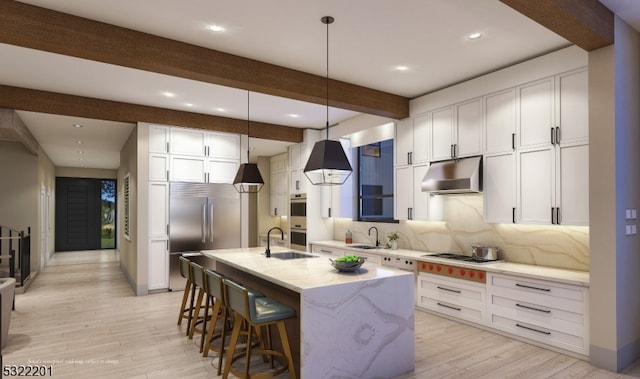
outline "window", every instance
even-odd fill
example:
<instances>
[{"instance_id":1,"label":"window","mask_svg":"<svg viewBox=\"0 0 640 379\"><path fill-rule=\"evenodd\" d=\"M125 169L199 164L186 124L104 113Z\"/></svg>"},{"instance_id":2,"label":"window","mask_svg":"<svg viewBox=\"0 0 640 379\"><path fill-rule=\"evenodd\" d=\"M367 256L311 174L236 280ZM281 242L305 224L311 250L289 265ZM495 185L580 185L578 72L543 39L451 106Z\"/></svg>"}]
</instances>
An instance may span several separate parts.
<instances>
[{"instance_id":1,"label":"window","mask_svg":"<svg viewBox=\"0 0 640 379\"><path fill-rule=\"evenodd\" d=\"M394 218L394 198L393 139L386 140L358 147L358 212L358 221L364 221L387 222L395 222Z\"/></svg>"}]
</instances>

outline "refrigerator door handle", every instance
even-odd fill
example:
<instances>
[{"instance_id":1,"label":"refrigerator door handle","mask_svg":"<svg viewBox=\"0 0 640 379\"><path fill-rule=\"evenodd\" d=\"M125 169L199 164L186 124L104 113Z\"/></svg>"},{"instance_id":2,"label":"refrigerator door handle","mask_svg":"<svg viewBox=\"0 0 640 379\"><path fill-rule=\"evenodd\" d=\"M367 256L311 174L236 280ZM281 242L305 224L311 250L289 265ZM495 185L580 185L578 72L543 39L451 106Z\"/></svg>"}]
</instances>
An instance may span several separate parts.
<instances>
[{"instance_id":1,"label":"refrigerator door handle","mask_svg":"<svg viewBox=\"0 0 640 379\"><path fill-rule=\"evenodd\" d=\"M209 220L208 224L209 232L209 238L210 242L214 242L214 228L214 205L212 201L209 205Z\"/></svg>"},{"instance_id":2,"label":"refrigerator door handle","mask_svg":"<svg viewBox=\"0 0 640 379\"><path fill-rule=\"evenodd\" d=\"M202 207L201 230L201 242L204 243L206 242L206 238L207 230L206 226L207 224L207 205L206 200Z\"/></svg>"}]
</instances>

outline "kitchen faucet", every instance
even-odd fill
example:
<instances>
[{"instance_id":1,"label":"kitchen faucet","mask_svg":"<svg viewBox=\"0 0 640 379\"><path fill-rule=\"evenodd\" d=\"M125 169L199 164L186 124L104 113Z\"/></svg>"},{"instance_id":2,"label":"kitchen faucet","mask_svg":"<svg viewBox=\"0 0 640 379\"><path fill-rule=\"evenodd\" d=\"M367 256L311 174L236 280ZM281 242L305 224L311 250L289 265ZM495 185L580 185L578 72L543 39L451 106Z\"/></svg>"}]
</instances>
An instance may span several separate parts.
<instances>
[{"instance_id":1,"label":"kitchen faucet","mask_svg":"<svg viewBox=\"0 0 640 379\"><path fill-rule=\"evenodd\" d=\"M376 233L376 247L380 246L379 238L378 236L379 232L377 228L378 227L373 226L369 228L368 234L370 237L371 233L371 229L375 229Z\"/></svg>"},{"instance_id":2,"label":"kitchen faucet","mask_svg":"<svg viewBox=\"0 0 640 379\"><path fill-rule=\"evenodd\" d=\"M270 255L270 233L275 229L279 230L281 233L281 239L284 240L284 234L283 230L279 227L273 227L268 231L267 236L267 247L265 251L265 254L269 259Z\"/></svg>"}]
</instances>

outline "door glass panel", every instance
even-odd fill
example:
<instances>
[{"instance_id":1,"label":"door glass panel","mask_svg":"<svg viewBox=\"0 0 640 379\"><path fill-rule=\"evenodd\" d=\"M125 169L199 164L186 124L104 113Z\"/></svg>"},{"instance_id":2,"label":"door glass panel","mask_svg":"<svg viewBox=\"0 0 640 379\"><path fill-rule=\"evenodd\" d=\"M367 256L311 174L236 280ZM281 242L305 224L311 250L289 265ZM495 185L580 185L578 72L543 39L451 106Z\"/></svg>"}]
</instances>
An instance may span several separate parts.
<instances>
[{"instance_id":1,"label":"door glass panel","mask_svg":"<svg viewBox=\"0 0 640 379\"><path fill-rule=\"evenodd\" d=\"M116 204L115 200L116 190L116 184L115 180L101 180L101 249L110 249L115 248L116 218Z\"/></svg>"}]
</instances>

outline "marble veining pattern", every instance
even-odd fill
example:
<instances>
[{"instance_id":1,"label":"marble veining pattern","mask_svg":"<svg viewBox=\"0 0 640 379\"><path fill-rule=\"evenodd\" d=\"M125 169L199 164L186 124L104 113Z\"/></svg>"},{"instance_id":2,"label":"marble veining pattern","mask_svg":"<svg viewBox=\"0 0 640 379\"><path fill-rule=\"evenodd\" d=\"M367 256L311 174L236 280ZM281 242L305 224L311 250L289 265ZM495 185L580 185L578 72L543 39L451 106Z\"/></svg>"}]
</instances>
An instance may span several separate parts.
<instances>
[{"instance_id":1,"label":"marble veining pattern","mask_svg":"<svg viewBox=\"0 0 640 379\"><path fill-rule=\"evenodd\" d=\"M302 325L303 335L303 373L313 373L313 377L330 378L385 378L394 377L413 369L415 356L413 297L413 282L396 278L381 280L370 281L354 285L343 285L336 293L336 288L320 288L304 291Z\"/></svg>"},{"instance_id":2,"label":"marble veining pattern","mask_svg":"<svg viewBox=\"0 0 640 379\"><path fill-rule=\"evenodd\" d=\"M452 252L470 255L472 245L496 246L500 248L501 258L509 262L584 271L589 271L589 227L583 226L531 225L509 224L488 224L483 221L483 201L481 193L469 195L449 195L444 197L444 221L429 222L425 221L402 221L398 224L354 222L350 219L334 219L334 240L344 240L345 231L350 230L353 235L354 242L371 244L375 242L375 235L369 236L368 231L371 226L376 226L380 232L380 239L383 244L388 242L388 234L395 231L400 237L398 244L399 248L431 252Z\"/></svg>"}]
</instances>

